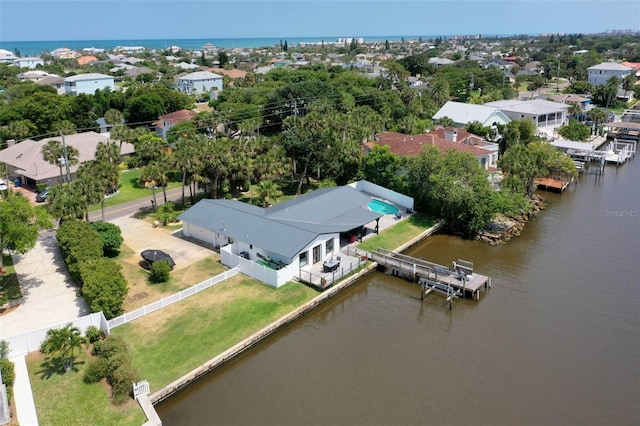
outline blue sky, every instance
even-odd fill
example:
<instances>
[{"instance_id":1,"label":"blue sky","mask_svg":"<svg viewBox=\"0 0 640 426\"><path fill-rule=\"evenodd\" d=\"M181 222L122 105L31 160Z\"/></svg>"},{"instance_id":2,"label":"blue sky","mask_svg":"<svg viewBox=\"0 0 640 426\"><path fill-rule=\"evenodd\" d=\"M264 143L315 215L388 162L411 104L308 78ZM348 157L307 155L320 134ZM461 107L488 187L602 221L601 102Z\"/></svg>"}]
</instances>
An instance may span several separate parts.
<instances>
[{"instance_id":1,"label":"blue sky","mask_svg":"<svg viewBox=\"0 0 640 426\"><path fill-rule=\"evenodd\" d=\"M611 29L640 29L640 1L599 0L561 0L549 1L527 0L487 0L447 1L423 0L403 1L375 0L345 0L341 1L319 0L278 1L270 0L199 1L181 0L166 1L142 0L82 0L68 1L0 0L0 41L133 39L275 37L422 35L545 33L549 32L586 33L599 32Z\"/></svg>"}]
</instances>

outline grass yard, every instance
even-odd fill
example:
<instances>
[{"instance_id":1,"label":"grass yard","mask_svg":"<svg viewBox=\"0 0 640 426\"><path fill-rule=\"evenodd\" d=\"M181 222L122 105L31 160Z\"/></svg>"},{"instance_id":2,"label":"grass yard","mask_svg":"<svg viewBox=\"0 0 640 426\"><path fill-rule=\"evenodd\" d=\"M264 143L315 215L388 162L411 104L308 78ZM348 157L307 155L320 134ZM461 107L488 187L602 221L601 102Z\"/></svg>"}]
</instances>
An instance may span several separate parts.
<instances>
[{"instance_id":1,"label":"grass yard","mask_svg":"<svg viewBox=\"0 0 640 426\"><path fill-rule=\"evenodd\" d=\"M149 380L153 393L251 335L255 332L298 307L318 294L315 290L298 283L289 283L277 290L243 275L238 275L229 280L162 310L114 329L112 333L119 335L128 343L134 364L141 378Z\"/></svg>"},{"instance_id":2,"label":"grass yard","mask_svg":"<svg viewBox=\"0 0 640 426\"><path fill-rule=\"evenodd\" d=\"M6 272L0 276L0 306L9 301L10 300L19 299L22 295L22 294L13 263L12 258L10 254L4 254L3 256L4 268L6 268Z\"/></svg>"},{"instance_id":3,"label":"grass yard","mask_svg":"<svg viewBox=\"0 0 640 426\"><path fill-rule=\"evenodd\" d=\"M107 386L103 383L86 384L81 380L90 357L84 351L77 357L74 365L74 369L64 374L51 368L49 363L40 352L33 352L27 356L28 371L38 416L39 424L43 426L50 425L82 426L89 425L139 426L144 423L146 419L139 405L133 400L121 406L115 406L111 404Z\"/></svg>"},{"instance_id":4,"label":"grass yard","mask_svg":"<svg viewBox=\"0 0 640 426\"><path fill-rule=\"evenodd\" d=\"M118 194L110 197L105 200L105 207L109 207L120 204L136 200L145 197L152 196L152 190L141 185L137 182L143 169L135 169L133 170L127 170L121 173L120 185ZM167 189L175 188L180 186L181 182L168 182ZM101 208L100 204L91 206L89 210L92 211L98 210ZM162 190L158 189L156 192L156 196L162 198Z\"/></svg>"},{"instance_id":5,"label":"grass yard","mask_svg":"<svg viewBox=\"0 0 640 426\"><path fill-rule=\"evenodd\" d=\"M366 240L358 245L359 250L371 251L379 248L383 248L393 250L429 228L435 224L434 219L418 213L405 220L399 222L393 226L380 232L380 234Z\"/></svg>"},{"instance_id":6,"label":"grass yard","mask_svg":"<svg viewBox=\"0 0 640 426\"><path fill-rule=\"evenodd\" d=\"M122 266L122 272L129 286L129 292L125 299L123 306L124 311L128 312L155 301L201 282L208 278L219 274L228 269L220 263L218 255L212 252L212 256L192 264L188 267L175 270L171 272L169 281L165 283L152 284L148 282L148 272L137 263L142 259L130 248L123 244L120 250L120 254L114 259L116 263Z\"/></svg>"}]
</instances>

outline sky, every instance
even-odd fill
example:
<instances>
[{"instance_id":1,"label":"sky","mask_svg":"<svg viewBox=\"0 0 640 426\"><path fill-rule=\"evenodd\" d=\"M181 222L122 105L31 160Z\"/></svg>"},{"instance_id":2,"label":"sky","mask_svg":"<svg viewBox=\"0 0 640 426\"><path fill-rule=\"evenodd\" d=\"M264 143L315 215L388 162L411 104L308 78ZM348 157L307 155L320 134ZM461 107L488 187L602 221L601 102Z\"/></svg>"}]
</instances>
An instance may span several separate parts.
<instances>
[{"instance_id":1,"label":"sky","mask_svg":"<svg viewBox=\"0 0 640 426\"><path fill-rule=\"evenodd\" d=\"M381 0L308 0L286 1L264 0L235 0L231 1L205 0L77 0L71 1L37 0L0 0L0 41L92 40L190 38L317 37L329 36L342 37L479 34L591 33L620 29L640 30L640 1L636 0L559 0L551 1L529 0L412 0L399 1Z\"/></svg>"}]
</instances>

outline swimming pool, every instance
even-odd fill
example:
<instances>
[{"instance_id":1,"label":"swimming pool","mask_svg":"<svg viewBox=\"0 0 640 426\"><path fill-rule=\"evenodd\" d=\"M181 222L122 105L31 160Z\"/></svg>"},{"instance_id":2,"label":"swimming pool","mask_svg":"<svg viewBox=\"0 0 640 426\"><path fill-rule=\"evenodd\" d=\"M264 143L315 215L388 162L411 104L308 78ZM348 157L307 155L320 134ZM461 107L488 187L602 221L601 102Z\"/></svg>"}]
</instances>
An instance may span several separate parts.
<instances>
[{"instance_id":1,"label":"swimming pool","mask_svg":"<svg viewBox=\"0 0 640 426\"><path fill-rule=\"evenodd\" d=\"M384 214L393 214L398 213L399 209L392 205L386 202L377 199L373 199L368 205L369 209L377 213Z\"/></svg>"}]
</instances>

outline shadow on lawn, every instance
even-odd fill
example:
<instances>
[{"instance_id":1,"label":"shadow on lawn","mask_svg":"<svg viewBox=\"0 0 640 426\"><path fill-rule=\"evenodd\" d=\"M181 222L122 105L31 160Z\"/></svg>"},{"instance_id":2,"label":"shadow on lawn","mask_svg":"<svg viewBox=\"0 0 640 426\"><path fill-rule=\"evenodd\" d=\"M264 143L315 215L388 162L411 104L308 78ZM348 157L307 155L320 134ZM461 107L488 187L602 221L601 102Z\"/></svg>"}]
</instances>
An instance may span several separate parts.
<instances>
[{"instance_id":1,"label":"shadow on lawn","mask_svg":"<svg viewBox=\"0 0 640 426\"><path fill-rule=\"evenodd\" d=\"M40 365L40 369L36 373L41 379L46 380L50 378L55 375L63 375L67 372L62 365L62 361L58 358L54 358L48 357ZM69 370L77 373L79 370L78 366L84 365L86 361L75 361L75 356L74 359L71 370Z\"/></svg>"}]
</instances>

